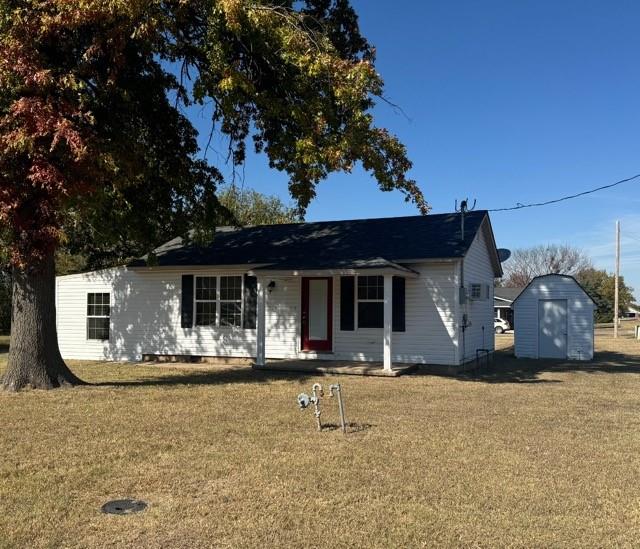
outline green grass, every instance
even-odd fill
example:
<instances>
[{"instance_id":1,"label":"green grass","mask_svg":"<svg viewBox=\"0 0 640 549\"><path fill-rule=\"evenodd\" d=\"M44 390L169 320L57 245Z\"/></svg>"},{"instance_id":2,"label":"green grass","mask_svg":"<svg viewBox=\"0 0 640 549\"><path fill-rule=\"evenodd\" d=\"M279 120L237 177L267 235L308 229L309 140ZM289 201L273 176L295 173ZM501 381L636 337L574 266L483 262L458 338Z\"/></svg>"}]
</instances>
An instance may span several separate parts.
<instances>
[{"instance_id":1,"label":"green grass","mask_svg":"<svg viewBox=\"0 0 640 549\"><path fill-rule=\"evenodd\" d=\"M454 378L414 375L394 379L354 377L305 377L265 373L237 367L186 370L169 367L71 362L72 369L95 386L59 391L0 394L0 509L0 547L314 547L353 546L393 547L474 546L638 546L640 534L640 342L600 340L598 360L584 365L515 360L504 350L489 371L473 376ZM345 437L335 428L316 433L312 410L298 411L294 397L301 391L309 391L313 382L342 382L350 433ZM151 504L147 511L133 516L105 516L98 510L105 501L124 497L142 498ZM337 423L336 403L326 397L323 421ZM510 339L499 338L505 348Z\"/></svg>"}]
</instances>

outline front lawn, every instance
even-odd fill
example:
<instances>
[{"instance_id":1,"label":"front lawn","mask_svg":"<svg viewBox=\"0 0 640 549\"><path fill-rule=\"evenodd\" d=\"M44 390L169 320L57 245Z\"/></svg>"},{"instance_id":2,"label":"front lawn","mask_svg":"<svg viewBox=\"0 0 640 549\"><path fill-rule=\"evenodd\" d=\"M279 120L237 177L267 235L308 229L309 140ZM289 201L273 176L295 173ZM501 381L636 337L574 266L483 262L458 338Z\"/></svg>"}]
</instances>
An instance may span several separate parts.
<instances>
[{"instance_id":1,"label":"front lawn","mask_svg":"<svg viewBox=\"0 0 640 549\"><path fill-rule=\"evenodd\" d=\"M638 546L640 535L640 341L599 339L597 360L586 365L517 361L502 351L489 371L459 379L419 375L391 379L344 376L310 377L255 372L247 368L188 369L92 363L71 363L72 369L95 386L70 390L0 395L0 510L0 547L234 547L373 546L381 547L484 546ZM312 410L298 411L295 396L315 382L341 382L351 432L345 437L335 427L321 433L315 431ZM144 513L128 516L101 515L102 503L124 497L141 498L151 504ZM323 420L337 424L336 403L326 397Z\"/></svg>"}]
</instances>

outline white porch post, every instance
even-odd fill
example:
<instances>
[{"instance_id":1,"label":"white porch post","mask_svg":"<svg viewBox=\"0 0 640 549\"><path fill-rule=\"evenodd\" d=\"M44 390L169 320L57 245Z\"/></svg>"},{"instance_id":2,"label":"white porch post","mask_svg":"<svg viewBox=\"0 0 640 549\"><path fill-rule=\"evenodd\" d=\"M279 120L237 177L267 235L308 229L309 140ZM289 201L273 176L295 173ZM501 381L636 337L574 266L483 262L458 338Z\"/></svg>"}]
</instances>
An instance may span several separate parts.
<instances>
[{"instance_id":1,"label":"white porch post","mask_svg":"<svg viewBox=\"0 0 640 549\"><path fill-rule=\"evenodd\" d=\"M383 327L383 364L384 370L392 371L392 363L391 359L392 353L392 287L392 275L388 274L384 274L384 304Z\"/></svg>"},{"instance_id":2,"label":"white porch post","mask_svg":"<svg viewBox=\"0 0 640 549\"><path fill-rule=\"evenodd\" d=\"M266 312L265 289L265 280L262 278L257 278L257 294L256 337L257 335L256 362L255 360L257 366L264 366L266 357L265 352L266 330Z\"/></svg>"}]
</instances>

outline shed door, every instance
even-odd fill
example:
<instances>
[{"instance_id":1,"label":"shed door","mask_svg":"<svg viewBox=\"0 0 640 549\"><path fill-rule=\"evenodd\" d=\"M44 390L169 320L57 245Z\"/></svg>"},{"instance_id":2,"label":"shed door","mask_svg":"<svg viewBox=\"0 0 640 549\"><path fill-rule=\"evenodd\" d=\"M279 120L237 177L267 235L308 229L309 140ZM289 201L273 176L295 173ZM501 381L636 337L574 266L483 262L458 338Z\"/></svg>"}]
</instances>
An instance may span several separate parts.
<instances>
[{"instance_id":1,"label":"shed door","mask_svg":"<svg viewBox=\"0 0 640 549\"><path fill-rule=\"evenodd\" d=\"M567 358L567 300L556 299L552 300L539 300L539 358L556 358L563 359Z\"/></svg>"}]
</instances>

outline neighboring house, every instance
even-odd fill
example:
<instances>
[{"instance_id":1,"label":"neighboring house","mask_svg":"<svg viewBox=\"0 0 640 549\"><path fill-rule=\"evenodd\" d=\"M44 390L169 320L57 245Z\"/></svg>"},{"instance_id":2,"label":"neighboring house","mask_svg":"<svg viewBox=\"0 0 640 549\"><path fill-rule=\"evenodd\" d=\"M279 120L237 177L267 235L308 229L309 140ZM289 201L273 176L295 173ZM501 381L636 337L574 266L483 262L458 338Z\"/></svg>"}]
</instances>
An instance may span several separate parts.
<instances>
[{"instance_id":1,"label":"neighboring house","mask_svg":"<svg viewBox=\"0 0 640 549\"><path fill-rule=\"evenodd\" d=\"M174 239L156 250L153 266L140 259L127 266L56 278L58 336L64 358L138 361L149 355L204 357L253 357L259 367L268 359L310 359L381 362L388 371L394 363L445 365L448 372L475 358L477 349L493 350L493 280L502 274L489 216L484 210L466 213L463 239L459 214L451 214L218 229L213 243L203 248Z\"/></svg>"},{"instance_id":2,"label":"neighboring house","mask_svg":"<svg viewBox=\"0 0 640 549\"><path fill-rule=\"evenodd\" d=\"M512 306L515 313L515 322L518 328L515 332L515 355L519 358L544 358L586 360L592 360L594 351L594 316L595 302L591 297L572 276L559 274L550 274L535 277L514 301Z\"/></svg>"},{"instance_id":3,"label":"neighboring house","mask_svg":"<svg viewBox=\"0 0 640 549\"><path fill-rule=\"evenodd\" d=\"M494 287L494 312L495 318L499 318L507 321L513 330L515 328L513 311L511 307L513 302L518 296L524 288L520 287L516 288L502 287Z\"/></svg>"},{"instance_id":4,"label":"neighboring house","mask_svg":"<svg viewBox=\"0 0 640 549\"><path fill-rule=\"evenodd\" d=\"M622 315L622 320L635 320L640 319L640 305L632 304L627 307L627 308Z\"/></svg>"}]
</instances>

